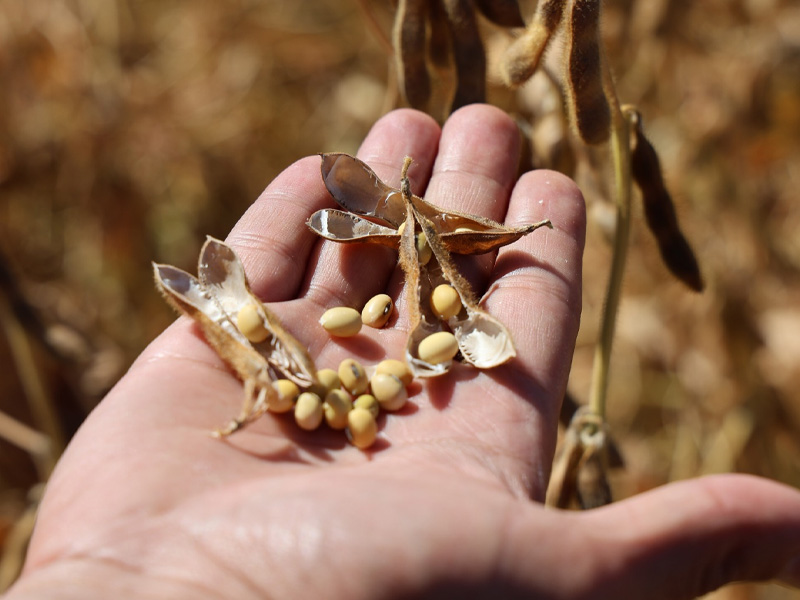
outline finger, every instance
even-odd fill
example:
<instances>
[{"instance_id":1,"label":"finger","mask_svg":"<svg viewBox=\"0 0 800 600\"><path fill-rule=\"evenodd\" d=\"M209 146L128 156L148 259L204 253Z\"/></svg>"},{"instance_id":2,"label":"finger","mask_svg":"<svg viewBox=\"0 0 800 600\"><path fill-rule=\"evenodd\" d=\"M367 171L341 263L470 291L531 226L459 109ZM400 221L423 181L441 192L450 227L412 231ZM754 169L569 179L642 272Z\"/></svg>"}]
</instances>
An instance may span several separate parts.
<instances>
[{"instance_id":1,"label":"finger","mask_svg":"<svg viewBox=\"0 0 800 600\"><path fill-rule=\"evenodd\" d=\"M581 192L571 180L557 172L541 170L524 174L513 191L505 223L512 227L549 218L554 227L536 230L513 244L501 249L496 260L491 288L483 300L486 308L503 322L512 332L517 349L517 357L510 367L521 372L526 380L534 381L539 388L539 395L528 392L527 396L540 398L550 403L537 406L547 417L546 429L554 433L558 409L565 388L581 314L581 267L585 236L585 206Z\"/></svg>"},{"instance_id":2,"label":"finger","mask_svg":"<svg viewBox=\"0 0 800 600\"><path fill-rule=\"evenodd\" d=\"M442 208L483 216L502 222L504 218L510 196L517 174L520 146L519 132L515 123L505 112L489 105L473 104L458 110L452 115L443 128L438 155L430 182L425 193L426 200ZM457 257L456 261L463 274L478 292L483 290L494 260L494 253L486 255L466 258Z\"/></svg>"},{"instance_id":3,"label":"finger","mask_svg":"<svg viewBox=\"0 0 800 600\"><path fill-rule=\"evenodd\" d=\"M509 556L513 556L511 567L517 574L528 579L547 576L552 589L572 589L570 597L634 599L638 598L669 599L694 598L733 581L762 581L775 578L797 585L800 556L800 493L786 486L750 476L724 475L675 484L588 513L557 513L562 518L552 524L562 530L562 544L544 547L538 541L542 535L541 512L537 507L510 527Z\"/></svg>"},{"instance_id":4,"label":"finger","mask_svg":"<svg viewBox=\"0 0 800 600\"><path fill-rule=\"evenodd\" d=\"M397 264L397 251L369 244L340 244L325 242L320 245L313 259L313 269L309 274L305 297L324 308L339 305L350 306L360 309L370 297L383 291ZM365 161L386 184L399 187L401 169L405 156L415 157L415 163L409 174L415 185L424 185L429 175L438 144L440 129L433 119L421 112L409 109L404 109L391 112L375 124L365 139L358 153L359 158Z\"/></svg>"},{"instance_id":5,"label":"finger","mask_svg":"<svg viewBox=\"0 0 800 600\"><path fill-rule=\"evenodd\" d=\"M518 130L514 122L505 112L489 105L473 104L456 111L449 119L443 128L438 155L430 182L425 193L425 199L443 208L479 215L502 221L516 176L518 164L520 143Z\"/></svg>"},{"instance_id":6,"label":"finger","mask_svg":"<svg viewBox=\"0 0 800 600\"><path fill-rule=\"evenodd\" d=\"M318 237L308 229L305 223L313 212L330 204L331 200L320 175L320 159L316 157L307 157L296 162L278 175L236 224L227 239L242 261L253 291L265 301L277 302L296 297L311 254Z\"/></svg>"}]
</instances>

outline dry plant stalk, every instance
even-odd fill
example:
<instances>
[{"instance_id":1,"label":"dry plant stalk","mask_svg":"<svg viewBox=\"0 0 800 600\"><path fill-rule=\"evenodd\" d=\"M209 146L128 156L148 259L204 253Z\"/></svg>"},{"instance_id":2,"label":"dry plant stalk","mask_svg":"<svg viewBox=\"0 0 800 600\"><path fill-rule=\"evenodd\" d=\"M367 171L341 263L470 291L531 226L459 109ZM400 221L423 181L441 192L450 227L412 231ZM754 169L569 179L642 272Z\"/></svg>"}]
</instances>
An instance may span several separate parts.
<instances>
[{"instance_id":1,"label":"dry plant stalk","mask_svg":"<svg viewBox=\"0 0 800 600\"><path fill-rule=\"evenodd\" d=\"M561 2L541 2L528 29L507 51L503 67L504 79L512 87L518 85L532 75L560 19L564 22L566 51L562 74L570 121L580 139L588 145L609 141L613 166L617 215L612 260L598 341L596 345L588 411L602 424L605 415L610 357L627 251L630 227L631 184L634 178L642 191L648 225L655 235L664 261L672 272L694 290L702 290L702 281L695 257L678 227L675 210L662 178L657 153L643 135L640 116L634 109L620 107L613 80L604 55L600 34L601 0L569 0L568 4ZM585 499L580 502L586 506L612 501L605 479L605 453L587 455L583 436L603 430L602 426L590 425L588 429L566 439L567 447L558 462L553 484L556 505L561 505L572 489L585 488L590 491L576 493Z\"/></svg>"},{"instance_id":2,"label":"dry plant stalk","mask_svg":"<svg viewBox=\"0 0 800 600\"><path fill-rule=\"evenodd\" d=\"M201 250L197 278L179 268L153 263L156 284L169 304L198 323L209 343L245 384L245 398L239 416L214 433L218 436L227 436L267 412L271 402L277 402L277 393L272 386L273 381L284 377L303 387L309 387L317 383L315 366L306 349L282 327L279 321L250 290L241 262L231 248L219 240L209 237ZM263 327L263 339L254 342L244 334L237 323L238 316L249 307L254 308Z\"/></svg>"},{"instance_id":3,"label":"dry plant stalk","mask_svg":"<svg viewBox=\"0 0 800 600\"><path fill-rule=\"evenodd\" d=\"M488 368L504 363L515 355L511 336L502 324L480 308L473 292L452 261L451 254L475 254L488 252L510 243L542 226L550 226L549 220L517 228L507 227L490 219L440 208L411 193L407 172L411 160L406 158L400 190L387 186L364 162L345 154L326 154L322 156L321 170L324 183L336 202L346 210L324 209L313 214L307 224L316 233L326 239L343 243L362 242L378 243L398 249L400 263L406 275L406 285L412 290L410 308L411 327L406 350L406 359L414 375L420 377L440 375L449 370L453 360L430 363L419 356L419 343L436 333L450 330L457 341L463 360L479 368ZM434 314L429 301L432 292L439 284L447 284L456 290L462 309L445 320ZM432 256L423 260L420 256L420 239L425 239Z\"/></svg>"},{"instance_id":4,"label":"dry plant stalk","mask_svg":"<svg viewBox=\"0 0 800 600\"><path fill-rule=\"evenodd\" d=\"M547 493L546 505L558 508L569 508L575 501L584 510L594 508L608 504L612 501L611 489L608 481L608 454L611 442L607 430L607 425L601 416L593 413L588 407L581 407L574 415L568 426L558 455L555 460Z\"/></svg>"}]
</instances>

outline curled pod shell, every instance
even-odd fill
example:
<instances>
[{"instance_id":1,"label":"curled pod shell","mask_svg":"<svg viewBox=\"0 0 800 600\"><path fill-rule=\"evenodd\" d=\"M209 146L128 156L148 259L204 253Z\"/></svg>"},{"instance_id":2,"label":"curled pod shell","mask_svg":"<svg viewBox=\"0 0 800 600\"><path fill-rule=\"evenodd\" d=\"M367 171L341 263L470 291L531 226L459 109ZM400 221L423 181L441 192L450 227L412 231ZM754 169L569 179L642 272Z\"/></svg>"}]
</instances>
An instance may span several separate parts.
<instances>
[{"instance_id":1,"label":"curled pod shell","mask_svg":"<svg viewBox=\"0 0 800 600\"><path fill-rule=\"evenodd\" d=\"M340 242L355 242L366 241L399 248L401 235L396 231L406 221L406 208L401 192L383 183L367 165L355 157L342 153L322 154L321 169L323 181L332 197L346 212L330 209L324 209L313 214L307 223L310 229L324 238ZM411 197L417 211L432 221L449 251L458 254L478 254L488 252L513 242L543 226L551 226L549 220L516 228L508 227L485 217L442 209L416 196Z\"/></svg>"}]
</instances>

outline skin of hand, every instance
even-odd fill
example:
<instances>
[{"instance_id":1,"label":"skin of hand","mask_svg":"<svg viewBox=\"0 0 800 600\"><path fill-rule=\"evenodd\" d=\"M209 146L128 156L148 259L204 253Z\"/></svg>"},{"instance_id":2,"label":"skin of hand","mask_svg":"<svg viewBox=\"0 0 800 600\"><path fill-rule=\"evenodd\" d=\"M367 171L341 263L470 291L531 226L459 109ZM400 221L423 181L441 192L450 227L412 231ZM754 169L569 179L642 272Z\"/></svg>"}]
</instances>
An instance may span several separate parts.
<instances>
[{"instance_id":1,"label":"skin of hand","mask_svg":"<svg viewBox=\"0 0 800 600\"><path fill-rule=\"evenodd\" d=\"M485 373L458 364L448 376L414 384L409 405L399 414L380 418L381 438L372 451L362 452L347 444L341 431L301 432L288 416L269 415L224 441L208 435L238 412L243 387L205 343L194 324L182 317L156 339L91 415L74 438L49 483L22 576L6 598L275 598L379 599L398 598L691 598L734 580L781 578L788 583L800 582L800 491L755 477L726 475L673 484L600 509L579 513L544 509L542 502L555 445L559 404L564 392L580 316L585 207L577 186L558 173L534 170L517 179L518 133L512 120L496 108L476 104L457 111L442 128L422 113L398 109L376 123L357 154L386 182L397 187L404 156L412 155L411 190L440 206L485 215L513 226L550 218L555 229L539 230L492 255L466 259L465 269L488 310L510 328L519 357ZM402 356L406 327L404 282L392 250L365 245L344 246L318 240L303 224L313 211L333 204L321 181L318 157L309 157L284 170L245 214L227 239L242 259L254 290L309 349L319 368L336 366L341 359L352 356L366 364ZM355 338L331 339L316 322L324 309L337 305L361 307L369 297L384 290L397 299L397 315L383 331L366 328Z\"/></svg>"}]
</instances>

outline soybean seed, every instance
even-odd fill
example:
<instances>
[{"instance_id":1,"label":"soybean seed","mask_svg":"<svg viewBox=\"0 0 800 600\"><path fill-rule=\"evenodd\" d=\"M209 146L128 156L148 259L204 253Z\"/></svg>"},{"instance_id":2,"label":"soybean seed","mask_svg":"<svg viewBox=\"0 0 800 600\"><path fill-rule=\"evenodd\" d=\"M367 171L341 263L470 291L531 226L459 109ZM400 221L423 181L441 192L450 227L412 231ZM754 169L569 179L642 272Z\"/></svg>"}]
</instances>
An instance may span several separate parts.
<instances>
[{"instance_id":1,"label":"soybean seed","mask_svg":"<svg viewBox=\"0 0 800 600\"><path fill-rule=\"evenodd\" d=\"M376 366L375 373L383 373L393 375L399 378L406 386L410 385L413 379L413 375L407 364L403 361L395 359L387 359L382 361Z\"/></svg>"},{"instance_id":2,"label":"soybean seed","mask_svg":"<svg viewBox=\"0 0 800 600\"><path fill-rule=\"evenodd\" d=\"M352 394L356 396L365 392L369 384L369 380L363 366L357 361L353 359L345 359L340 364L338 370L338 375L343 387Z\"/></svg>"},{"instance_id":3,"label":"soybean seed","mask_svg":"<svg viewBox=\"0 0 800 600\"><path fill-rule=\"evenodd\" d=\"M272 386L277 393L277 397L269 402L269 411L277 413L285 413L292 409L296 400L300 394L299 387L293 381L286 379L282 379L272 382Z\"/></svg>"},{"instance_id":4,"label":"soybean seed","mask_svg":"<svg viewBox=\"0 0 800 600\"><path fill-rule=\"evenodd\" d=\"M376 419L380 411L380 404L374 396L370 394L363 394L358 396L353 403L353 408L362 408L368 410Z\"/></svg>"},{"instance_id":5,"label":"soybean seed","mask_svg":"<svg viewBox=\"0 0 800 600\"><path fill-rule=\"evenodd\" d=\"M331 390L339 388L341 385L338 374L335 370L328 368L317 370L316 376L319 383L316 385L312 386L311 391L318 394L322 398Z\"/></svg>"},{"instance_id":6,"label":"soybean seed","mask_svg":"<svg viewBox=\"0 0 800 600\"><path fill-rule=\"evenodd\" d=\"M449 332L442 331L432 334L421 341L418 347L418 355L421 360L430 364L439 364L450 360L458 353L458 343L454 335Z\"/></svg>"},{"instance_id":7,"label":"soybean seed","mask_svg":"<svg viewBox=\"0 0 800 600\"><path fill-rule=\"evenodd\" d=\"M368 409L361 408L355 408L347 414L348 425L346 430L347 436L351 443L358 448L363 449L367 448L374 443L377 435L377 425L375 419Z\"/></svg>"},{"instance_id":8,"label":"soybean seed","mask_svg":"<svg viewBox=\"0 0 800 600\"><path fill-rule=\"evenodd\" d=\"M352 397L345 390L335 389L328 392L323 403L323 410L325 419L327 423L331 428L339 430L344 429L347 425L347 415L353 407Z\"/></svg>"},{"instance_id":9,"label":"soybean seed","mask_svg":"<svg viewBox=\"0 0 800 600\"><path fill-rule=\"evenodd\" d=\"M386 294L379 294L370 299L364 307L361 313L361 321L366 325L375 328L380 328L384 326L390 317L393 307L393 302L390 296Z\"/></svg>"},{"instance_id":10,"label":"soybean seed","mask_svg":"<svg viewBox=\"0 0 800 600\"><path fill-rule=\"evenodd\" d=\"M407 392L405 387L400 379L393 375L385 374L375 374L370 381L370 386L372 394L378 401L382 410L393 411L398 410L404 406L408 398Z\"/></svg>"},{"instance_id":11,"label":"soybean seed","mask_svg":"<svg viewBox=\"0 0 800 600\"><path fill-rule=\"evenodd\" d=\"M455 288L447 284L440 284L433 290L430 300L431 310L441 319L446 320L457 315L461 311L462 305L460 297Z\"/></svg>"},{"instance_id":12,"label":"soybean seed","mask_svg":"<svg viewBox=\"0 0 800 600\"><path fill-rule=\"evenodd\" d=\"M333 336L342 337L348 337L356 335L360 330L362 325L361 314L355 309L348 307L336 307L328 310L323 314L319 321L325 330Z\"/></svg>"},{"instance_id":13,"label":"soybean seed","mask_svg":"<svg viewBox=\"0 0 800 600\"><path fill-rule=\"evenodd\" d=\"M239 330L250 342L257 343L263 342L269 336L269 332L265 327L257 306L253 303L248 303L238 311L236 323Z\"/></svg>"},{"instance_id":14,"label":"soybean seed","mask_svg":"<svg viewBox=\"0 0 800 600\"><path fill-rule=\"evenodd\" d=\"M432 251L424 232L420 232L415 238L417 251L420 265L426 265L430 260L432 256Z\"/></svg>"},{"instance_id":15,"label":"soybean seed","mask_svg":"<svg viewBox=\"0 0 800 600\"><path fill-rule=\"evenodd\" d=\"M310 431L314 430L321 424L323 417L322 401L318 395L310 392L303 392L297 399L294 410L294 414L295 420L299 427L305 430Z\"/></svg>"}]
</instances>

